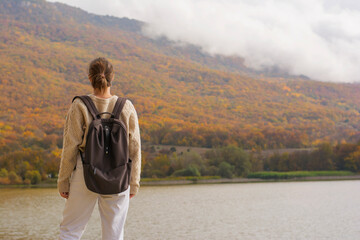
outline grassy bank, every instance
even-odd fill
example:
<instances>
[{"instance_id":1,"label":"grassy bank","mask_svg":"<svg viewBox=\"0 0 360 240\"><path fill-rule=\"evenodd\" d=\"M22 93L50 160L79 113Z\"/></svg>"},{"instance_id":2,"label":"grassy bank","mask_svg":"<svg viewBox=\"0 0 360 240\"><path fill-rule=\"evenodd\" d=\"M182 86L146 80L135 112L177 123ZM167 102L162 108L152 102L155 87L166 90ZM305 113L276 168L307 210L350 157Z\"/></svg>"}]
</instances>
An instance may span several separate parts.
<instances>
[{"instance_id":1,"label":"grassy bank","mask_svg":"<svg viewBox=\"0 0 360 240\"><path fill-rule=\"evenodd\" d=\"M0 184L0 188L52 188L57 187L57 179L55 178L51 178L53 179L47 179L37 184Z\"/></svg>"},{"instance_id":2,"label":"grassy bank","mask_svg":"<svg viewBox=\"0 0 360 240\"><path fill-rule=\"evenodd\" d=\"M288 179L306 177L330 176L349 176L356 175L355 173L348 171L296 171L282 172L270 171L268 172L256 172L248 174L247 178L251 178L270 179Z\"/></svg>"},{"instance_id":3,"label":"grassy bank","mask_svg":"<svg viewBox=\"0 0 360 240\"><path fill-rule=\"evenodd\" d=\"M348 180L360 180L360 174L356 174L352 172L348 171L295 171L291 172L258 172L249 174L246 178L242 177L226 178L222 178L218 176L202 177L179 177L157 178L152 178L142 179L141 182L142 185L166 185L187 184L191 184L196 183L200 184L223 183L245 183L268 182L274 182L283 181L287 182L296 181L325 181Z\"/></svg>"},{"instance_id":4,"label":"grassy bank","mask_svg":"<svg viewBox=\"0 0 360 240\"><path fill-rule=\"evenodd\" d=\"M140 185L144 186L149 185L178 185L199 183L200 184L225 183L239 183L262 182L289 181L321 181L344 180L360 180L360 174L356 174L352 172L348 171L292 171L290 172L260 172L250 173L247 178L238 177L232 178L222 178L219 176L200 176L196 177L192 176L182 177L149 178L141 178ZM48 179L35 185L0 185L0 188L57 188L57 179Z\"/></svg>"},{"instance_id":5,"label":"grassy bank","mask_svg":"<svg viewBox=\"0 0 360 240\"><path fill-rule=\"evenodd\" d=\"M173 177L155 178L141 178L141 182L146 182L163 181L182 181L187 180L191 181L202 180L217 179L221 179L221 177L219 176L184 176L181 176L177 177Z\"/></svg>"}]
</instances>

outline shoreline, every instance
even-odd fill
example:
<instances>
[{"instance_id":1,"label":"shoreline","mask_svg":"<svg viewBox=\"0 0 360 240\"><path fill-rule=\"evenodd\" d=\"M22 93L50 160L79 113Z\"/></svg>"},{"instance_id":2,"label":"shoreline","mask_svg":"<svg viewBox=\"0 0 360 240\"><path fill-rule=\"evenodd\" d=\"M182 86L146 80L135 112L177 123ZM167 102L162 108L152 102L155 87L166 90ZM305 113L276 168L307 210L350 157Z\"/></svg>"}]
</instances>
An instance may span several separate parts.
<instances>
[{"instance_id":1,"label":"shoreline","mask_svg":"<svg viewBox=\"0 0 360 240\"><path fill-rule=\"evenodd\" d=\"M297 177L286 179L272 179L250 178L234 178L230 179L226 178L201 179L182 180L182 179L173 180L165 179L166 180L159 179L149 180L142 182L140 180L140 186L155 186L178 185L203 184L209 184L244 183L253 183L276 182L286 182L309 181L332 181L355 180L360 180L360 174L355 175L345 176L324 176L302 177ZM0 185L0 189L5 188L56 188L57 186L56 182L54 183L42 183L35 185Z\"/></svg>"},{"instance_id":2,"label":"shoreline","mask_svg":"<svg viewBox=\"0 0 360 240\"><path fill-rule=\"evenodd\" d=\"M297 177L286 179L271 179L249 178L235 178L229 179L225 178L215 179L205 179L183 180L151 180L144 182L140 182L140 186L148 186L171 185L177 185L200 184L209 184L232 183L248 183L271 182L283 182L306 181L329 181L352 180L360 180L360 173L359 175L343 176L326 176L304 177Z\"/></svg>"}]
</instances>

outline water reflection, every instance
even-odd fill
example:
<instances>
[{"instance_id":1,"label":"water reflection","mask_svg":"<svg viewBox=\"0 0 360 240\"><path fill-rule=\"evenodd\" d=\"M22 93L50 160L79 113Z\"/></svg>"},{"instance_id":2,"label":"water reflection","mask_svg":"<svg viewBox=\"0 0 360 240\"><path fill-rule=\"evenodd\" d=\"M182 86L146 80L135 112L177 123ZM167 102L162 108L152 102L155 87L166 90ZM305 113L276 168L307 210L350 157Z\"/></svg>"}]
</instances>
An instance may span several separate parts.
<instances>
[{"instance_id":1,"label":"water reflection","mask_svg":"<svg viewBox=\"0 0 360 240\"><path fill-rule=\"evenodd\" d=\"M360 181L295 182L228 184L190 185L176 186L142 187L137 196L131 200L128 218L125 228L125 239L257 239L360 239ZM58 229L65 200L59 197L56 189L0 189L0 239L57 239ZM101 233L99 212L96 207L82 239L100 239Z\"/></svg>"}]
</instances>

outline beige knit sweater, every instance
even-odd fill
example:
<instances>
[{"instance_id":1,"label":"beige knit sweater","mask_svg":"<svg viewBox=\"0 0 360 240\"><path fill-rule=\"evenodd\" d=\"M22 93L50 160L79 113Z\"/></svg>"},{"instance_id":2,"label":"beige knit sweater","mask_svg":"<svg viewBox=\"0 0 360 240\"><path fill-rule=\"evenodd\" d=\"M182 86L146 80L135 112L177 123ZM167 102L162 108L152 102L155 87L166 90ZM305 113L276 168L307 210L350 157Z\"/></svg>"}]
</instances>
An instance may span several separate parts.
<instances>
[{"instance_id":1,"label":"beige knit sweater","mask_svg":"<svg viewBox=\"0 0 360 240\"><path fill-rule=\"evenodd\" d=\"M71 175L77 162L77 157L79 150L84 151L85 147L87 134L89 125L92 121L92 117L86 106L81 99L76 98L70 107L66 116L63 138L63 147L61 157L60 167L58 177L58 186L59 192L69 192ZM131 101L127 99L120 115L120 118L127 128L128 134L129 158L132 159L132 166L130 182L130 194L136 194L140 186L141 158L141 148L140 133L137 113ZM92 94L88 94L93 101L96 107L99 112L112 112L118 97L115 95L106 99L98 97ZM102 114L101 118L109 118L109 114Z\"/></svg>"}]
</instances>

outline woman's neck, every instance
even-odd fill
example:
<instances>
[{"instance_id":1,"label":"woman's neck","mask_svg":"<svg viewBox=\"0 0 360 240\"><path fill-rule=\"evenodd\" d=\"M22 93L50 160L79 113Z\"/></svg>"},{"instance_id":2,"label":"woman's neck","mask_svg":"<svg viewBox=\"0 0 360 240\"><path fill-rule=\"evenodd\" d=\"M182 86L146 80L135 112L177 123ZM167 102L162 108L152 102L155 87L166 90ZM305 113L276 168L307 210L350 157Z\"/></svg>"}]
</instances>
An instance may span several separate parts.
<instances>
[{"instance_id":1,"label":"woman's neck","mask_svg":"<svg viewBox=\"0 0 360 240\"><path fill-rule=\"evenodd\" d=\"M94 93L93 94L98 97L103 98L108 98L112 97L111 93L110 92L110 87L106 88L106 89L102 94L101 91L98 89L94 89Z\"/></svg>"}]
</instances>

